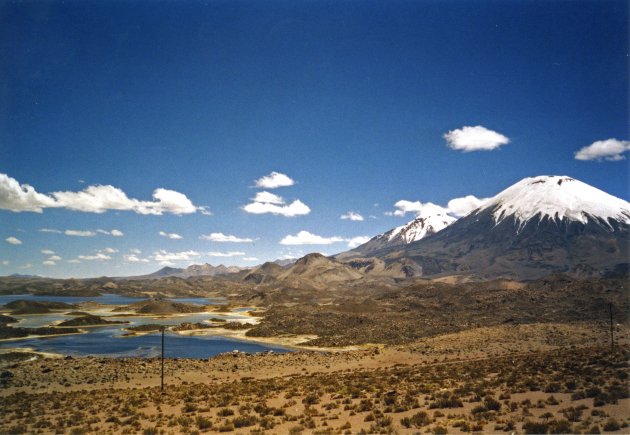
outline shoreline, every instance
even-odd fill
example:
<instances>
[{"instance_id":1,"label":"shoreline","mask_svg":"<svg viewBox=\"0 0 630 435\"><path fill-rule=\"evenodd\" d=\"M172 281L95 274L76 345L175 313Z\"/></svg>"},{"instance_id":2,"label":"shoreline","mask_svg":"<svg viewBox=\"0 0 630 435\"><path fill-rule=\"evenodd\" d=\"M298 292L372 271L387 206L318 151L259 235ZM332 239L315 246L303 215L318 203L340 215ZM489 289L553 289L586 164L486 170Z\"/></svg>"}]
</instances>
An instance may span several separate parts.
<instances>
[{"instance_id":1,"label":"shoreline","mask_svg":"<svg viewBox=\"0 0 630 435\"><path fill-rule=\"evenodd\" d=\"M63 336L86 334L88 333L88 331L80 330L80 332L70 333L47 334L43 335L30 335L22 337L14 337L10 338L0 339L0 343L14 341L24 340L38 338L45 338ZM0 347L0 351L2 350Z\"/></svg>"}]
</instances>

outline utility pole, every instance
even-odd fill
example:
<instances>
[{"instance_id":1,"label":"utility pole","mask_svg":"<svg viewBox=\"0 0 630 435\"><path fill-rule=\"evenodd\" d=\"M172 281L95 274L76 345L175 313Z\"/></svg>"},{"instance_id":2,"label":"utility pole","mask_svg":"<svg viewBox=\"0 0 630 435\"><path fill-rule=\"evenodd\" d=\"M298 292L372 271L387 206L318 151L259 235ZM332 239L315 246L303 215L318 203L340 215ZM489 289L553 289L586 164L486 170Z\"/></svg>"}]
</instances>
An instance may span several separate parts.
<instances>
[{"instance_id":1,"label":"utility pole","mask_svg":"<svg viewBox=\"0 0 630 435\"><path fill-rule=\"evenodd\" d=\"M161 378L161 393L163 393L164 387L164 342L165 326L161 326Z\"/></svg>"},{"instance_id":2,"label":"utility pole","mask_svg":"<svg viewBox=\"0 0 630 435\"><path fill-rule=\"evenodd\" d=\"M613 314L613 304L609 303L610 323L610 328L611 348L611 352L614 352L614 333Z\"/></svg>"}]
</instances>

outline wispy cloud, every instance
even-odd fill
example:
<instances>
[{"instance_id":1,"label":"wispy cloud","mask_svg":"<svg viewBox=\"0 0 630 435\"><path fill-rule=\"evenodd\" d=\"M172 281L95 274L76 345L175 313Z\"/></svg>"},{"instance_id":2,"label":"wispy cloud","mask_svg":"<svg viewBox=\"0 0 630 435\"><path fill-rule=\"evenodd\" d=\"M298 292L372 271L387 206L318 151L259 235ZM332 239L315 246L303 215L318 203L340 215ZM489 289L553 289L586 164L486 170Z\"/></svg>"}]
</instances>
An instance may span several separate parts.
<instances>
[{"instance_id":1,"label":"wispy cloud","mask_svg":"<svg viewBox=\"0 0 630 435\"><path fill-rule=\"evenodd\" d=\"M68 236L85 237L92 237L96 236L96 232L95 231L83 230L66 230L65 229L64 234Z\"/></svg>"},{"instance_id":2,"label":"wispy cloud","mask_svg":"<svg viewBox=\"0 0 630 435\"><path fill-rule=\"evenodd\" d=\"M207 235L203 235L199 237L200 239L214 242L227 243L250 243L254 241L253 239L249 238L243 238L237 237L233 235L227 235L220 233L211 233Z\"/></svg>"},{"instance_id":3,"label":"wispy cloud","mask_svg":"<svg viewBox=\"0 0 630 435\"><path fill-rule=\"evenodd\" d=\"M115 237L120 237L124 236L124 233L122 231L115 229L109 231L101 229L97 229L96 232L101 234L114 236Z\"/></svg>"},{"instance_id":4,"label":"wispy cloud","mask_svg":"<svg viewBox=\"0 0 630 435\"><path fill-rule=\"evenodd\" d=\"M90 255L79 255L77 258L80 260L92 261L99 260L103 261L104 260L110 260L111 258L112 257L102 252L97 252L97 253Z\"/></svg>"},{"instance_id":5,"label":"wispy cloud","mask_svg":"<svg viewBox=\"0 0 630 435\"><path fill-rule=\"evenodd\" d=\"M510 142L509 138L495 131L486 128L482 126L464 126L464 127L450 131L443 136L450 148L466 152L477 151L487 151L496 149Z\"/></svg>"},{"instance_id":6,"label":"wispy cloud","mask_svg":"<svg viewBox=\"0 0 630 435\"><path fill-rule=\"evenodd\" d=\"M48 266L54 266L57 264L54 261L50 260L46 260L42 262L43 265Z\"/></svg>"},{"instance_id":7,"label":"wispy cloud","mask_svg":"<svg viewBox=\"0 0 630 435\"><path fill-rule=\"evenodd\" d=\"M46 208L63 208L76 211L96 213L103 213L109 210L130 211L145 215L161 215L166 213L178 215L194 213L200 210L204 215L208 212L206 207L197 208L183 193L163 188L154 189L152 201L144 201L128 197L122 189L109 185L91 185L79 192L69 191L60 191L49 194L38 193L31 185L21 184L15 179L5 174L0 174L0 208L17 212L36 212L40 213Z\"/></svg>"},{"instance_id":8,"label":"wispy cloud","mask_svg":"<svg viewBox=\"0 0 630 435\"><path fill-rule=\"evenodd\" d=\"M218 252L212 251L207 253L208 256L215 257L230 257L241 256L245 255L245 252L236 251L224 252Z\"/></svg>"},{"instance_id":9,"label":"wispy cloud","mask_svg":"<svg viewBox=\"0 0 630 435\"><path fill-rule=\"evenodd\" d=\"M341 237L334 236L330 237L324 237L310 233L310 232L302 230L295 235L288 235L283 238L280 242L280 244L285 245L326 245L334 243L346 241Z\"/></svg>"},{"instance_id":10,"label":"wispy cloud","mask_svg":"<svg viewBox=\"0 0 630 435\"><path fill-rule=\"evenodd\" d=\"M159 231L159 235L167 238L177 240L182 239L182 236L176 233L167 233L163 231Z\"/></svg>"},{"instance_id":11,"label":"wispy cloud","mask_svg":"<svg viewBox=\"0 0 630 435\"><path fill-rule=\"evenodd\" d=\"M124 261L131 263L140 262L148 263L150 260L145 258L141 258L137 256L139 255L133 254L124 254L123 257Z\"/></svg>"},{"instance_id":12,"label":"wispy cloud","mask_svg":"<svg viewBox=\"0 0 630 435\"><path fill-rule=\"evenodd\" d=\"M273 171L268 175L262 177L255 181L255 186L259 188L268 189L274 189L274 188L291 186L295 184L294 180L285 174Z\"/></svg>"},{"instance_id":13,"label":"wispy cloud","mask_svg":"<svg viewBox=\"0 0 630 435\"><path fill-rule=\"evenodd\" d=\"M624 153L630 150L630 141L619 140L611 138L611 139L597 141L588 146L582 148L575 153L575 159L583 161L595 160L596 161L618 161L626 159Z\"/></svg>"},{"instance_id":14,"label":"wispy cloud","mask_svg":"<svg viewBox=\"0 0 630 435\"><path fill-rule=\"evenodd\" d=\"M340 219L344 220L359 221L363 221L364 217L360 214L356 212L352 211L348 211L348 212L340 216Z\"/></svg>"},{"instance_id":15,"label":"wispy cloud","mask_svg":"<svg viewBox=\"0 0 630 435\"><path fill-rule=\"evenodd\" d=\"M190 261L202 255L202 254L196 251L191 250L187 251L173 252L169 252L165 250L160 250L155 252L151 257L153 260L162 263L168 262L169 263L181 261Z\"/></svg>"},{"instance_id":16,"label":"wispy cloud","mask_svg":"<svg viewBox=\"0 0 630 435\"><path fill-rule=\"evenodd\" d=\"M42 249L40 252L45 255L51 255L55 254L55 252L49 249Z\"/></svg>"},{"instance_id":17,"label":"wispy cloud","mask_svg":"<svg viewBox=\"0 0 630 435\"><path fill-rule=\"evenodd\" d=\"M63 232L59 230L55 229L43 228L38 230L39 232L50 233L62 234Z\"/></svg>"},{"instance_id":18,"label":"wispy cloud","mask_svg":"<svg viewBox=\"0 0 630 435\"><path fill-rule=\"evenodd\" d=\"M10 244L15 245L21 245L22 243L23 242L15 237L11 236L7 238L6 237L5 241Z\"/></svg>"}]
</instances>

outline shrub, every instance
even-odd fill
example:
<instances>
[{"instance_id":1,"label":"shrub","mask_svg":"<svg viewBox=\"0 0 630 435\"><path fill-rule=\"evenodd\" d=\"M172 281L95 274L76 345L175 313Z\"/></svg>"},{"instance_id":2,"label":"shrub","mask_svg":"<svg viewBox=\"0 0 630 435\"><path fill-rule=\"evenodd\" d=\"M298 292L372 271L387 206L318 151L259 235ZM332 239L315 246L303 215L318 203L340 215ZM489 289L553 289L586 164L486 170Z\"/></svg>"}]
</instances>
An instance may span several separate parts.
<instances>
[{"instance_id":1,"label":"shrub","mask_svg":"<svg viewBox=\"0 0 630 435\"><path fill-rule=\"evenodd\" d=\"M569 421L565 420L556 420L551 422L550 423L549 428L551 434L570 434L574 432L571 425Z\"/></svg>"},{"instance_id":2,"label":"shrub","mask_svg":"<svg viewBox=\"0 0 630 435\"><path fill-rule=\"evenodd\" d=\"M232 409L228 408L221 408L217 413L217 415L221 417L225 417L234 415L234 411Z\"/></svg>"},{"instance_id":3,"label":"shrub","mask_svg":"<svg viewBox=\"0 0 630 435\"><path fill-rule=\"evenodd\" d=\"M616 431L620 429L621 428L619 424L614 418L609 418L606 422L603 427L604 431Z\"/></svg>"},{"instance_id":4,"label":"shrub","mask_svg":"<svg viewBox=\"0 0 630 435\"><path fill-rule=\"evenodd\" d=\"M256 424L258 420L257 416L251 415L242 415L233 419L232 422L235 428L238 428L251 426Z\"/></svg>"},{"instance_id":5,"label":"shrub","mask_svg":"<svg viewBox=\"0 0 630 435\"><path fill-rule=\"evenodd\" d=\"M197 427L201 430L208 429L212 427L212 421L208 418L201 416L197 416L196 421Z\"/></svg>"},{"instance_id":6,"label":"shrub","mask_svg":"<svg viewBox=\"0 0 630 435\"><path fill-rule=\"evenodd\" d=\"M536 422L530 421L526 421L523 425L523 430L525 434L546 434L548 429L548 425L545 423Z\"/></svg>"}]
</instances>

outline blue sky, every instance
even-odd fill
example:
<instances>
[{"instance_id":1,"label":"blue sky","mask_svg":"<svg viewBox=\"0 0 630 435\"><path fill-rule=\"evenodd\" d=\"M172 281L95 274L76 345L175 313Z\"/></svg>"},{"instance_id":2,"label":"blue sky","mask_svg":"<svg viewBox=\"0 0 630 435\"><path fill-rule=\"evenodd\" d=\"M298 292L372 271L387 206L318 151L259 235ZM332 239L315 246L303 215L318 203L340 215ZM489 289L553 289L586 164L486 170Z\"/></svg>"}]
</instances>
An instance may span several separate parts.
<instances>
[{"instance_id":1,"label":"blue sky","mask_svg":"<svg viewBox=\"0 0 630 435\"><path fill-rule=\"evenodd\" d=\"M142 274L156 270L163 264L182 266L203 262L245 265L316 251L330 254L346 250L350 241L380 233L414 218L414 207L394 207L399 200L430 202L446 208L450 200L468 195L486 199L524 177L547 174L568 175L628 200L628 4L624 1L387 1L281 2L277 1L141 2L4 2L0 3L0 175L0 274L30 273L56 277ZM287 175L294 184L275 188L256 187L256 181L274 172ZM296 215L248 212L245 207L262 191L284 198L268 197L249 209ZM214 233L252 241L221 242ZM363 216L363 221L339 218L351 211ZM66 235L66 230L93 232L86 236ZM92 195L76 194L91 187ZM159 233L181 235L178 240Z\"/></svg>"}]
</instances>

